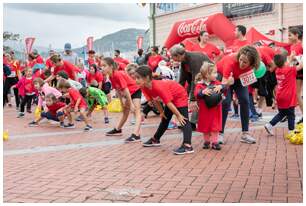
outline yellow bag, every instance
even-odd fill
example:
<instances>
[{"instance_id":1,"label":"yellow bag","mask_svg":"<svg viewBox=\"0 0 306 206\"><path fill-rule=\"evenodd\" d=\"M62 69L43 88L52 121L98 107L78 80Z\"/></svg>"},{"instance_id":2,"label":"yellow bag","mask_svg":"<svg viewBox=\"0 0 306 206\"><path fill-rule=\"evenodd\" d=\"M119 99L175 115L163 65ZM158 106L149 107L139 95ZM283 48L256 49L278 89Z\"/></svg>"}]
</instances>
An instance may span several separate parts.
<instances>
[{"instance_id":1,"label":"yellow bag","mask_svg":"<svg viewBox=\"0 0 306 206\"><path fill-rule=\"evenodd\" d=\"M118 98L114 98L108 105L107 108L109 112L113 112L114 113L118 112L122 112L123 110L121 102Z\"/></svg>"},{"instance_id":2,"label":"yellow bag","mask_svg":"<svg viewBox=\"0 0 306 206\"><path fill-rule=\"evenodd\" d=\"M41 108L37 107L36 108L34 112L35 119L39 119L41 115Z\"/></svg>"}]
</instances>

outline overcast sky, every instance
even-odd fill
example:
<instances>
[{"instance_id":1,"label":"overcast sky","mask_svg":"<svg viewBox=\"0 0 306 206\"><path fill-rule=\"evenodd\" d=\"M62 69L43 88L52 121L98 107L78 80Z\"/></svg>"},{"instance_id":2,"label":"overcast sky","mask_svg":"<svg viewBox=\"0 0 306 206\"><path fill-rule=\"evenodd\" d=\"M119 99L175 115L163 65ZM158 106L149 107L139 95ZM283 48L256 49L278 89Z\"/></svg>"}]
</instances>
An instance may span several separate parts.
<instances>
[{"instance_id":1,"label":"overcast sky","mask_svg":"<svg viewBox=\"0 0 306 206\"><path fill-rule=\"evenodd\" d=\"M100 38L105 35L118 31L122 29L130 28L149 29L149 23L148 19L149 13L149 7L147 4L144 8L139 6L136 3L126 4L44 4L4 4L4 31L8 31L20 34L22 38L31 36L36 37L35 45L47 47L51 44L53 48L62 49L66 42L70 42L73 48L82 46L86 44L86 39L88 36L92 36L96 39Z\"/></svg>"}]
</instances>

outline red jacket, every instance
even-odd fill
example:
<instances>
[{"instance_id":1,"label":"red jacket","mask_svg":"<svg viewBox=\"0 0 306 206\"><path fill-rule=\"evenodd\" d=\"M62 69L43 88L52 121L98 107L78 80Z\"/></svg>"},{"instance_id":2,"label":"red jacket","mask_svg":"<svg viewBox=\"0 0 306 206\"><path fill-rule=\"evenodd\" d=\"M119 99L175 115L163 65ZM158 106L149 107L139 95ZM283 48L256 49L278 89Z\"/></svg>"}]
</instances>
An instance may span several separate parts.
<instances>
[{"instance_id":1,"label":"red jacket","mask_svg":"<svg viewBox=\"0 0 306 206\"><path fill-rule=\"evenodd\" d=\"M25 90L26 84L26 77L22 77L18 82L16 85L16 88L18 88L18 92L20 96L24 97L26 94L26 88ZM34 91L36 95L38 95L38 91L34 88L34 85L32 85L34 89L33 91Z\"/></svg>"}]
</instances>

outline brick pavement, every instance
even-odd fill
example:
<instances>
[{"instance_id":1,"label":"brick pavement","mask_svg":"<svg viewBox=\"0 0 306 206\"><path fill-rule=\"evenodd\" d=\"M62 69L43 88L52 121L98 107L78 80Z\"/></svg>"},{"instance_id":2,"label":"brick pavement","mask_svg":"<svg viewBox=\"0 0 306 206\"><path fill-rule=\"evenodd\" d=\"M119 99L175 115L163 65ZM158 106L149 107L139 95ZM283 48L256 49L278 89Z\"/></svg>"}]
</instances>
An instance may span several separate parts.
<instances>
[{"instance_id":1,"label":"brick pavement","mask_svg":"<svg viewBox=\"0 0 306 206\"><path fill-rule=\"evenodd\" d=\"M23 119L16 119L16 112L12 109L4 108L4 129L9 131L10 140L4 143L4 202L151 202L243 202L302 202L303 167L302 163L303 147L299 145L293 145L283 138L287 130L284 124L275 130L276 136L268 137L262 128L263 122L251 125L252 133L257 139L257 144L251 145L239 143L239 121L229 121L225 144L220 151L205 150L201 149L203 142L202 138L197 132L193 136L194 155L174 156L171 151L179 145L182 136L179 130L167 131L166 135L162 140L162 148L143 148L140 143L124 144L123 139L128 136L132 129L128 123L124 137L105 137L104 132L108 129L102 122L103 116L100 112L94 115L93 122L95 131L88 133L81 132L83 125L79 122L76 130L66 130L59 128L52 124L44 123L40 128L30 128L26 125L31 119L29 114ZM147 119L142 130L144 139L148 138L154 131L159 118L151 118ZM111 123L115 123L119 114L112 114Z\"/></svg>"}]
</instances>

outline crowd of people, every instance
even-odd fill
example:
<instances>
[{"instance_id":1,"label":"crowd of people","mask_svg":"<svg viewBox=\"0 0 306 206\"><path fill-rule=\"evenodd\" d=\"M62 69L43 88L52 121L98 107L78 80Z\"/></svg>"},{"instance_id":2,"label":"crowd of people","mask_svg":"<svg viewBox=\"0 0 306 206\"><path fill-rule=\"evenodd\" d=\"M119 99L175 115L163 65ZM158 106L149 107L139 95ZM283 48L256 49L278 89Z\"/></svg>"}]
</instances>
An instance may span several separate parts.
<instances>
[{"instance_id":1,"label":"crowd of people","mask_svg":"<svg viewBox=\"0 0 306 206\"><path fill-rule=\"evenodd\" d=\"M260 42L250 43L245 39L246 29L243 25L238 25L235 32L236 38L233 45L227 48L221 48L209 42L210 36L206 31L201 31L198 37L198 42L191 48L185 48L185 44L176 45L169 49L163 47L159 52L159 47L153 46L146 52L142 49L138 50L133 62L121 57L120 50L114 50L114 57L106 57L99 55L93 50L88 51L88 60L85 62L72 51L71 44L66 43L64 47L64 53L60 54L51 50L47 59L43 59L37 50L31 51L26 62L15 59L13 51L4 52L3 59L4 90L3 95L3 106L12 107L11 95L14 95L16 109L20 118L32 113L33 104L37 105L35 110L39 111L39 115L33 115L33 120L28 126L39 126L41 120L46 119L59 122L60 127L67 129L75 128L75 121L84 122L84 131L92 131L91 118L96 108L99 104L103 111L105 124L110 124L107 106L115 96L120 100L123 109L121 117L113 129L107 132L106 136L123 135L123 127L132 112L134 119L134 129L125 142L141 142L141 125L150 111L160 115L161 120L154 135L150 139L142 142L144 147L155 147L160 146L160 140L167 129L177 126L182 130L183 138L181 146L174 150L175 154L193 153L192 142L192 131L197 131L203 134L204 142L203 149L209 149L220 150L224 140L224 133L229 111L233 108L234 112L232 118L240 118L242 131L241 142L251 144L255 144L256 140L249 131L249 121L255 122L260 119L265 106L279 109L274 118L264 126L269 135L273 135L273 128L279 121L288 121L289 132L295 129L295 109L298 105L303 112L302 90L303 72L303 62L302 31L294 27L289 29L288 41L291 46L289 51L279 47L274 44L264 45ZM265 68L264 74L259 77L254 74L261 68ZM142 100L147 102L144 108Z\"/></svg>"}]
</instances>

